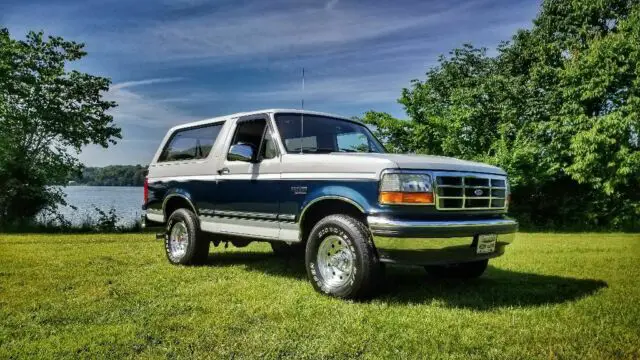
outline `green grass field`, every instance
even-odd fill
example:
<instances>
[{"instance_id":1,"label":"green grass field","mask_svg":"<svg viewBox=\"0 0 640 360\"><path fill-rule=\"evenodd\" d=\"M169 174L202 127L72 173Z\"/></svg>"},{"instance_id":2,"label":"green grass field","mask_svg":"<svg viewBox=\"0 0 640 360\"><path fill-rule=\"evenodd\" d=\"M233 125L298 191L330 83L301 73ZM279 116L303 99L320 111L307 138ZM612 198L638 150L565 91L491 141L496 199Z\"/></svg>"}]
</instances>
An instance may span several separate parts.
<instances>
[{"instance_id":1,"label":"green grass field","mask_svg":"<svg viewBox=\"0 0 640 360\"><path fill-rule=\"evenodd\" d=\"M482 278L467 282L435 280L419 268L389 268L379 297L366 302L347 302L316 294L305 278L303 262L276 258L265 244L254 244L242 249L213 248L207 267L171 267L164 257L163 246L149 234L105 235L0 235L0 358L136 357L143 358L433 358L594 358L640 358L640 234L520 234L502 258L491 261L489 270Z\"/></svg>"}]
</instances>

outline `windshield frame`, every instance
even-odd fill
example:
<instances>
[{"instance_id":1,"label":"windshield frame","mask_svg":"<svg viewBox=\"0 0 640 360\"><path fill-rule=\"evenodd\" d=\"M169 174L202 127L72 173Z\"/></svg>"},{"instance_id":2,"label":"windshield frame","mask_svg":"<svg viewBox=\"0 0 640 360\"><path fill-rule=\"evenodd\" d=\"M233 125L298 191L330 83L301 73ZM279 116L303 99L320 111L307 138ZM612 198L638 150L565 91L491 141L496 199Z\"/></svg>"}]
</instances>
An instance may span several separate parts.
<instances>
[{"instance_id":1,"label":"windshield frame","mask_svg":"<svg viewBox=\"0 0 640 360\"><path fill-rule=\"evenodd\" d=\"M366 152L349 152L333 151L330 153L375 153L379 154L388 152L382 143L365 124L355 120L331 115L324 114L296 112L278 112L273 114L273 119L274 127L277 132L278 137L284 151L288 154L327 154L327 152L317 152L296 150L291 152L287 147L278 123L278 116L296 116L303 117L301 116L310 117L323 118L340 121L348 122L364 129L363 133L378 151Z\"/></svg>"}]
</instances>

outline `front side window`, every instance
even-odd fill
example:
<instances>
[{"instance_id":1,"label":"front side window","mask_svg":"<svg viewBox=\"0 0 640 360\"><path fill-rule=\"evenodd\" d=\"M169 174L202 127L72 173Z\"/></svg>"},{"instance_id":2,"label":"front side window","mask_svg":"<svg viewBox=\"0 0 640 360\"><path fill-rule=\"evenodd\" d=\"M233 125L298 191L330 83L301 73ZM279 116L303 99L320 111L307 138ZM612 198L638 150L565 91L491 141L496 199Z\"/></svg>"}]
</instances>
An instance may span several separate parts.
<instances>
[{"instance_id":1,"label":"front side window","mask_svg":"<svg viewBox=\"0 0 640 360\"><path fill-rule=\"evenodd\" d=\"M384 153L384 148L364 125L348 120L316 115L305 115L303 120L300 114L276 114L276 123L286 149L290 153L301 153L362 152Z\"/></svg>"},{"instance_id":2,"label":"front side window","mask_svg":"<svg viewBox=\"0 0 640 360\"><path fill-rule=\"evenodd\" d=\"M162 153L158 161L160 162L193 160L206 158L209 154L223 125L222 123L214 124L176 131L172 136Z\"/></svg>"},{"instance_id":3,"label":"front side window","mask_svg":"<svg viewBox=\"0 0 640 360\"><path fill-rule=\"evenodd\" d=\"M264 133L266 125L266 121L263 119L259 119L257 120L249 120L238 122L235 134L231 144L231 146L238 144L242 144L251 146L256 154L258 150Z\"/></svg>"},{"instance_id":4,"label":"front side window","mask_svg":"<svg viewBox=\"0 0 640 360\"><path fill-rule=\"evenodd\" d=\"M278 153L277 146L271 134L269 127L264 119L257 119L253 120L247 120L238 122L238 123L234 137L231 143L231 146L238 144L250 145L254 149L255 161L259 161L267 159L271 159L277 157Z\"/></svg>"}]
</instances>

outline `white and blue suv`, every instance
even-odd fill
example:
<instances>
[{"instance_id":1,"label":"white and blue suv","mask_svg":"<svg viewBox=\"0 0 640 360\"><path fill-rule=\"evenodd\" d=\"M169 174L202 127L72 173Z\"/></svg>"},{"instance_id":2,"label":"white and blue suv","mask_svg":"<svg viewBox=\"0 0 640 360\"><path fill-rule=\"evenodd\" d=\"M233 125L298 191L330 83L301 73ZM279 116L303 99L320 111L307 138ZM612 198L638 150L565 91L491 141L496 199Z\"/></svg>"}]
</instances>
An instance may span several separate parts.
<instances>
[{"instance_id":1,"label":"white and blue suv","mask_svg":"<svg viewBox=\"0 0 640 360\"><path fill-rule=\"evenodd\" d=\"M210 244L230 243L236 246L245 246L253 241L269 242L275 253L304 256L308 276L317 291L338 297L355 298L370 295L381 276L384 264L421 265L437 276L462 277L478 277L485 271L489 259L503 254L506 247L514 238L518 223L506 217L509 198L509 186L505 172L496 166L436 156L389 154L366 126L351 119L318 112L273 109L230 115L177 126L169 130L150 165L145 185L144 220L148 223L162 224L166 230L163 234L167 258L173 264L196 264L207 260Z\"/></svg>"}]
</instances>

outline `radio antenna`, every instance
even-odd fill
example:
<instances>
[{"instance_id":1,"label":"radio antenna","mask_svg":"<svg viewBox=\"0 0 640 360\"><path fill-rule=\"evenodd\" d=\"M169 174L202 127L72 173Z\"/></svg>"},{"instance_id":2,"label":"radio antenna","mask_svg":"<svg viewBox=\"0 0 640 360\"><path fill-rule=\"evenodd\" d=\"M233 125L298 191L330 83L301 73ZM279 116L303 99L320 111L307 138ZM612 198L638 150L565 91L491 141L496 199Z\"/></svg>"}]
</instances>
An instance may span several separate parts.
<instances>
[{"instance_id":1,"label":"radio antenna","mask_svg":"<svg viewBox=\"0 0 640 360\"><path fill-rule=\"evenodd\" d=\"M301 104L301 125L300 134L301 132L300 141L300 154L304 153L303 152L303 148L304 126L304 98L305 78L305 74L304 67L302 67L302 83Z\"/></svg>"}]
</instances>

